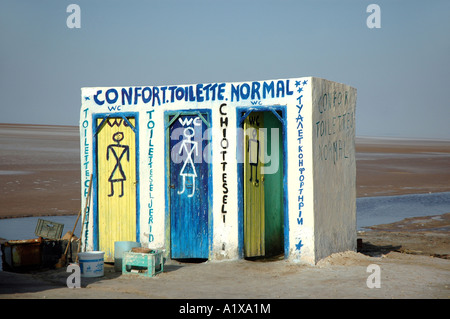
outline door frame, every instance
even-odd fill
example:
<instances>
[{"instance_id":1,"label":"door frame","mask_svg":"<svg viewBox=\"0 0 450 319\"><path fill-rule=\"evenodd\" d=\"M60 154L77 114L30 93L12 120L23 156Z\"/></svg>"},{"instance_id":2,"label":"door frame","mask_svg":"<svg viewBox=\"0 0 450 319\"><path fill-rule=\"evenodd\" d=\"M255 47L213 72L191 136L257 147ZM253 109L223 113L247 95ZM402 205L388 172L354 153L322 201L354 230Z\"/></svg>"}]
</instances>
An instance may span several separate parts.
<instances>
[{"instance_id":1,"label":"door frame","mask_svg":"<svg viewBox=\"0 0 450 319\"><path fill-rule=\"evenodd\" d=\"M99 250L99 223L98 196L98 160L97 156L98 152L98 148L97 135L101 128L106 124L106 120L110 118L120 117L127 122L135 134L135 145L136 167L136 242L140 242L140 205L139 178L140 180L139 171L139 112L122 112L120 113L96 113L92 115L92 127L93 133L92 137L93 145L93 175L92 180L93 188L92 186L93 209L93 250ZM135 121L134 127L127 119L127 117L133 117ZM97 121L100 117L104 119L97 130ZM86 229L90 229L87 226Z\"/></svg>"},{"instance_id":2,"label":"door frame","mask_svg":"<svg viewBox=\"0 0 450 319\"><path fill-rule=\"evenodd\" d=\"M164 145L165 179L165 228L166 256L171 258L171 223L170 204L171 206L170 197L170 149L170 125L181 115L199 115L202 119L202 121L206 121L208 129L212 129L212 122L211 109L182 109L178 110L164 111L164 138L165 140ZM208 168L208 244L208 259L211 259L213 239L213 190L212 169L213 149L211 144L210 149L210 160L207 166ZM205 112L207 115L207 120L200 114ZM174 116L176 117L169 122L169 116ZM210 143L212 142L212 135Z\"/></svg>"},{"instance_id":3,"label":"door frame","mask_svg":"<svg viewBox=\"0 0 450 319\"><path fill-rule=\"evenodd\" d=\"M236 107L236 130L243 129L244 121L252 112L272 112L281 123L282 131L283 173L283 196L284 202L283 207L284 257L286 260L289 256L289 230L288 197L288 173L287 133L286 105L276 105L272 106L244 107ZM244 139L244 135L240 134L236 134L236 149L237 159L242 159L237 161L237 174L238 184L237 188L238 198L238 251L240 259L245 257L244 246L244 170L244 156L243 151ZM277 112L281 112L281 117Z\"/></svg>"}]
</instances>

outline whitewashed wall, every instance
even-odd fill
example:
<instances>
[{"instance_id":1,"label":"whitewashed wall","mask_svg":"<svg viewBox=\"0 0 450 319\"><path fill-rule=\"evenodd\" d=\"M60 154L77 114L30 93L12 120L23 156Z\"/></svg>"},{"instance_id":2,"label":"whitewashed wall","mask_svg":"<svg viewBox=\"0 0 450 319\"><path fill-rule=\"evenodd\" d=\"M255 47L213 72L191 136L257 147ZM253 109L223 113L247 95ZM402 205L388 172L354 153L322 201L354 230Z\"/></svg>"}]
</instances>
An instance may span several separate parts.
<instances>
[{"instance_id":1,"label":"whitewashed wall","mask_svg":"<svg viewBox=\"0 0 450 319\"><path fill-rule=\"evenodd\" d=\"M313 91L313 111L312 124L314 187L315 259L316 261L335 252L350 250L356 250L356 171L355 148L355 122L356 90L346 85L314 78L312 83Z\"/></svg>"}]
</instances>

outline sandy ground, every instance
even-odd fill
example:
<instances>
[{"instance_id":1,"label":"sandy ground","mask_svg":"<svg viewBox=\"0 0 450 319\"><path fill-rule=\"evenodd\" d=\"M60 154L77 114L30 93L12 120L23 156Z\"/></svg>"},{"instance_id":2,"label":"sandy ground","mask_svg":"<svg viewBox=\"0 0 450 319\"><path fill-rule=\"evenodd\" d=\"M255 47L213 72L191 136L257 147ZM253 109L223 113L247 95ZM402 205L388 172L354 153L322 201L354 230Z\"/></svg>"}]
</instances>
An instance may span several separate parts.
<instances>
[{"instance_id":1,"label":"sandy ground","mask_svg":"<svg viewBox=\"0 0 450 319\"><path fill-rule=\"evenodd\" d=\"M436 192L445 192L450 191L450 141L383 139L357 138L356 143L357 177L357 197L382 196Z\"/></svg>"},{"instance_id":2,"label":"sandy ground","mask_svg":"<svg viewBox=\"0 0 450 319\"><path fill-rule=\"evenodd\" d=\"M393 252L377 257L371 257L357 252L346 252L333 255L319 262L316 267L290 263L286 261L258 262L242 261L210 262L199 264L179 264L167 265L163 273L151 278L141 277L137 275L124 275L114 272L114 268L108 264L105 268L105 276L101 278L81 278L81 289L67 289L66 281L69 274L62 269L32 274L17 274L0 272L0 298L81 298L85 299L98 298L123 298L219 299L337 298L449 298L449 261L445 259ZM368 288L366 283L369 275L366 268L373 263L380 267L380 288Z\"/></svg>"},{"instance_id":3,"label":"sandy ground","mask_svg":"<svg viewBox=\"0 0 450 319\"><path fill-rule=\"evenodd\" d=\"M57 215L76 215L80 208L81 187L80 182L79 132L77 127L51 126L40 126L0 124L0 204L0 218Z\"/></svg>"},{"instance_id":4,"label":"sandy ground","mask_svg":"<svg viewBox=\"0 0 450 319\"><path fill-rule=\"evenodd\" d=\"M281 260L249 261L245 260L198 263L180 263L172 261L166 265L164 273L148 278L114 272L113 265L105 264L105 276L100 278L81 278L82 289L68 289L65 283L69 275L65 268L41 271L23 274L0 272L0 299L47 298L63 299L122 298L229 299L278 298L429 298L450 299L450 262L448 258L450 249L450 214L408 219L393 224L373 226L370 230L358 233L359 245L358 251L335 254L322 260L315 266L304 265ZM80 178L78 129L73 127L26 126L0 124L0 218L49 215L76 214L80 207ZM359 138L357 142L357 197L450 191L450 141L379 140ZM373 264L380 266L380 288L368 288L367 281L371 273L366 268Z\"/></svg>"}]
</instances>

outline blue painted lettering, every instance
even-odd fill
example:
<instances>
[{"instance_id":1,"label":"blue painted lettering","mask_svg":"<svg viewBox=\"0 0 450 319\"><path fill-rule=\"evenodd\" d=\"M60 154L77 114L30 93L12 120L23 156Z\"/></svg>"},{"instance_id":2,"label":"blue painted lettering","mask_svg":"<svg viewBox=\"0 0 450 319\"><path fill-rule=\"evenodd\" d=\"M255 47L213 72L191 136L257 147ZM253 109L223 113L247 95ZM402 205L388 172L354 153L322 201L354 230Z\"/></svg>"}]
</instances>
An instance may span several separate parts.
<instances>
[{"instance_id":1,"label":"blue painted lettering","mask_svg":"<svg viewBox=\"0 0 450 319\"><path fill-rule=\"evenodd\" d=\"M162 105L161 104L159 96L159 88L157 87L153 87L153 99L152 106L156 105L155 104L155 100L157 99L158 101L158 105Z\"/></svg>"},{"instance_id":2,"label":"blue painted lettering","mask_svg":"<svg viewBox=\"0 0 450 319\"><path fill-rule=\"evenodd\" d=\"M225 83L221 83L218 87L218 100L223 100L224 98L223 93L224 95L225 89Z\"/></svg>"},{"instance_id":3,"label":"blue painted lettering","mask_svg":"<svg viewBox=\"0 0 450 319\"><path fill-rule=\"evenodd\" d=\"M254 81L237 85L231 84L231 92L226 93L226 83L199 84L186 86L143 87L131 87L118 89L112 88L107 89L104 94L102 90L98 90L94 96L94 100L97 105L110 104L114 104L118 102L122 105L136 105L140 102L146 104L151 103L151 106L159 105L167 103L173 103L176 101L197 102L201 103L206 101L227 100L231 97L231 101L252 100L253 105L261 105L256 100L278 97L283 97L294 94L289 85L289 80L277 80L279 81L262 82ZM335 99L338 103L342 97L337 94Z\"/></svg>"},{"instance_id":4,"label":"blue painted lettering","mask_svg":"<svg viewBox=\"0 0 450 319\"><path fill-rule=\"evenodd\" d=\"M299 105L296 105L298 110L296 119L297 125L298 154L299 179L298 180L299 185L297 203L298 201L298 210L297 225L302 226L304 221L302 215L303 210L305 206L305 202L303 192L305 184L305 173L306 169L304 166L304 162L303 160L304 156L303 151L303 117L301 113L303 108L303 105L301 101L303 95L299 95L297 98ZM307 80L303 81L296 81L295 85L298 93L302 92L304 87L307 83ZM277 87L277 97L283 90L282 86L278 80ZM303 245L301 240L299 240L298 244L295 244L296 250L300 252ZM289 83L287 79L286 88L286 94L291 96L294 92L289 90Z\"/></svg>"},{"instance_id":5,"label":"blue painted lettering","mask_svg":"<svg viewBox=\"0 0 450 319\"><path fill-rule=\"evenodd\" d=\"M134 93L135 97L134 100L134 104L136 105L138 101L138 97L142 95L141 94L139 91L141 90L141 87L135 87Z\"/></svg>"},{"instance_id":6,"label":"blue painted lettering","mask_svg":"<svg viewBox=\"0 0 450 319\"><path fill-rule=\"evenodd\" d=\"M154 212L153 206L154 192L153 194L154 188L154 181L153 166L154 148L153 139L152 141L153 135L153 128L155 127L155 123L152 117L153 110L146 112L149 116L147 124L147 128L149 129L148 157L149 177L149 202L148 206L149 220L148 218L149 232L148 234L149 238L149 243L154 242L154 236L152 233L153 222Z\"/></svg>"},{"instance_id":7,"label":"blue painted lettering","mask_svg":"<svg viewBox=\"0 0 450 319\"><path fill-rule=\"evenodd\" d=\"M260 87L260 83L258 82L252 82L252 86L251 97L252 100L259 99L261 99L260 93L259 91ZM256 97L257 94L257 99Z\"/></svg>"},{"instance_id":8,"label":"blue painted lettering","mask_svg":"<svg viewBox=\"0 0 450 319\"><path fill-rule=\"evenodd\" d=\"M248 98L250 94L250 88L249 84L245 83L240 86L240 91L241 99L245 99L244 100L248 99Z\"/></svg>"},{"instance_id":9,"label":"blue painted lettering","mask_svg":"<svg viewBox=\"0 0 450 319\"><path fill-rule=\"evenodd\" d=\"M128 90L128 93L126 88L122 88L121 92L122 94L122 105L126 104L124 102L126 98L127 100L127 104L131 104L132 98L132 89L131 86Z\"/></svg>"},{"instance_id":10,"label":"blue painted lettering","mask_svg":"<svg viewBox=\"0 0 450 319\"><path fill-rule=\"evenodd\" d=\"M165 95L167 88L168 87L161 87L160 89L162 93L162 102L163 104L166 103L166 93Z\"/></svg>"},{"instance_id":11,"label":"blue painted lettering","mask_svg":"<svg viewBox=\"0 0 450 319\"><path fill-rule=\"evenodd\" d=\"M231 84L231 99L232 103L234 101L239 102L239 84L236 88L234 85L235 84Z\"/></svg>"},{"instance_id":12,"label":"blue painted lettering","mask_svg":"<svg viewBox=\"0 0 450 319\"><path fill-rule=\"evenodd\" d=\"M290 89L290 84L289 80L278 80L276 83L276 88L274 81L266 82L267 81L259 82L244 83L237 85L231 84L231 90L230 94L232 102L238 102L241 100L246 100L250 98L252 100L256 100L269 98L273 98L275 97L282 98L288 95L293 95L294 91Z\"/></svg>"},{"instance_id":13,"label":"blue painted lettering","mask_svg":"<svg viewBox=\"0 0 450 319\"><path fill-rule=\"evenodd\" d=\"M269 85L267 82L264 82L263 85L263 99L265 99L267 93L267 97L270 93L270 97L273 98L274 98L274 83L272 80Z\"/></svg>"},{"instance_id":14,"label":"blue painted lettering","mask_svg":"<svg viewBox=\"0 0 450 319\"><path fill-rule=\"evenodd\" d=\"M174 96L175 93L174 93L177 87L176 86L172 86L168 88L170 92L170 102L173 103L175 98L175 94Z\"/></svg>"},{"instance_id":15,"label":"blue painted lettering","mask_svg":"<svg viewBox=\"0 0 450 319\"><path fill-rule=\"evenodd\" d=\"M197 84L196 89L197 100L198 102L202 102L204 101L204 97L202 96L203 92L202 89L203 85L201 84Z\"/></svg>"},{"instance_id":16,"label":"blue painted lettering","mask_svg":"<svg viewBox=\"0 0 450 319\"><path fill-rule=\"evenodd\" d=\"M142 99L144 103L148 103L151 100L152 96L152 91L149 87L145 87L142 91ZM125 104L123 101L122 104ZM129 102L128 104L130 104Z\"/></svg>"},{"instance_id":17,"label":"blue painted lettering","mask_svg":"<svg viewBox=\"0 0 450 319\"><path fill-rule=\"evenodd\" d=\"M97 105L102 105L104 104L104 100L99 100L98 96L102 93L102 90L98 90L96 94L94 96L94 101L95 101Z\"/></svg>"}]
</instances>

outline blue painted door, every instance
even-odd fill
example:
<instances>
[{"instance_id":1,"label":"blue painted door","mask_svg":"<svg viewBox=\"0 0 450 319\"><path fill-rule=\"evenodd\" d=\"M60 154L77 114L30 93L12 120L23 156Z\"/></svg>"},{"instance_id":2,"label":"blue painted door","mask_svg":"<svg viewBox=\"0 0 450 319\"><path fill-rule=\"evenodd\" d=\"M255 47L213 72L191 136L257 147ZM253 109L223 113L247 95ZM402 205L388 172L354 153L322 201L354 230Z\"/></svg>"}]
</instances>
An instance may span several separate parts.
<instances>
[{"instance_id":1,"label":"blue painted door","mask_svg":"<svg viewBox=\"0 0 450 319\"><path fill-rule=\"evenodd\" d=\"M171 258L175 259L192 258L208 258L209 254L209 189L208 184L210 172L208 163L205 154L209 154L209 145L205 132L209 126L207 113L193 112L195 113L180 113L169 116L169 155L170 181L169 187L170 199L170 224Z\"/></svg>"}]
</instances>

